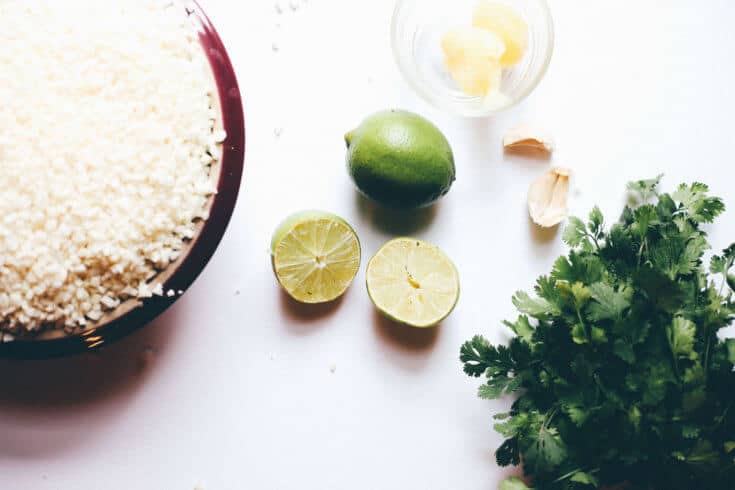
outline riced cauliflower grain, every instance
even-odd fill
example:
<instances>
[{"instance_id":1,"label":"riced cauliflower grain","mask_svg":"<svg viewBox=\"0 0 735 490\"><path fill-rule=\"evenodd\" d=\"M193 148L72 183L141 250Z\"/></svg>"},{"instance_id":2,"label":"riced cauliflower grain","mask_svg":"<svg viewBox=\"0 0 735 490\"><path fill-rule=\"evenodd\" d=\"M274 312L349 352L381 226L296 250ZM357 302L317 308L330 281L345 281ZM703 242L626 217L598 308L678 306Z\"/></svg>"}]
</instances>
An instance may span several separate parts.
<instances>
[{"instance_id":1,"label":"riced cauliflower grain","mask_svg":"<svg viewBox=\"0 0 735 490\"><path fill-rule=\"evenodd\" d=\"M207 218L206 203L215 189L210 170L227 135L216 129L210 68L183 5L169 0L1 0L0 5L0 243L0 331L15 333L51 326L72 329L87 325L129 298L163 295L162 285L153 283L158 272L178 257L195 231L195 220ZM5 333L2 342L15 338Z\"/></svg>"}]
</instances>

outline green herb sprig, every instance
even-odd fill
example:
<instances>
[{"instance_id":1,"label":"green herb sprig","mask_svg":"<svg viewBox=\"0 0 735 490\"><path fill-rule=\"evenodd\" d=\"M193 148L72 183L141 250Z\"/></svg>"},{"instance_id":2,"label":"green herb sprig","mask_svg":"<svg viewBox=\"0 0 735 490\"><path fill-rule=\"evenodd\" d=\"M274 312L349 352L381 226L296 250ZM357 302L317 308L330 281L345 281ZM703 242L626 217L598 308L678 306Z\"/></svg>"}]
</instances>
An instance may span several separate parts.
<instances>
[{"instance_id":1,"label":"green herb sprig","mask_svg":"<svg viewBox=\"0 0 735 490\"><path fill-rule=\"evenodd\" d=\"M672 194L658 194L659 178L631 183L628 188L639 204L626 206L619 221L606 230L601 210L594 208L586 222L572 217L562 237L572 250L556 261L550 274L537 279L534 296L519 291L512 300L521 315L506 324L516 335L507 345L494 346L478 335L462 346L460 358L468 375L488 378L479 391L480 398L493 399L515 392L518 396L509 413L497 415L495 429L506 438L495 454L500 466L522 464L528 483L514 477L503 482L500 490L570 490L620 486L629 490L696 490L735 489L735 339L723 340L717 332L730 324L735 315L735 276L728 273L735 262L735 244L712 258L707 272L702 258L709 245L702 224L711 222L725 209L721 199L709 196L705 184L682 185Z\"/></svg>"}]
</instances>

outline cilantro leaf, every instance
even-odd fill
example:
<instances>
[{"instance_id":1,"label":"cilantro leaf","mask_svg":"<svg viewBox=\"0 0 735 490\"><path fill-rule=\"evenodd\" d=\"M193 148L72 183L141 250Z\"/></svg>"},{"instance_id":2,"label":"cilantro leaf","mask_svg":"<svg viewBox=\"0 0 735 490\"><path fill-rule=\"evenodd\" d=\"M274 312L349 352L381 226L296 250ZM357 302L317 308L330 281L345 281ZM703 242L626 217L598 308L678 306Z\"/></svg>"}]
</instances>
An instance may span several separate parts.
<instances>
[{"instance_id":1,"label":"cilantro leaf","mask_svg":"<svg viewBox=\"0 0 735 490\"><path fill-rule=\"evenodd\" d=\"M722 274L731 291L735 291L735 276L729 273L735 261L735 244L731 244L728 248L726 248L720 256L716 255L711 258L710 267L710 272L714 274Z\"/></svg>"},{"instance_id":2,"label":"cilantro leaf","mask_svg":"<svg viewBox=\"0 0 735 490\"><path fill-rule=\"evenodd\" d=\"M675 311L680 304L683 294L679 284L661 271L652 267L646 266L639 269L634 272L633 277L639 292L645 295L649 301L649 306L660 308L666 311Z\"/></svg>"},{"instance_id":3,"label":"cilantro leaf","mask_svg":"<svg viewBox=\"0 0 735 490\"><path fill-rule=\"evenodd\" d=\"M664 174L659 174L655 179L640 180L628 183L627 186L628 191L632 193L637 194L644 203L657 194L657 189Z\"/></svg>"},{"instance_id":4,"label":"cilantro leaf","mask_svg":"<svg viewBox=\"0 0 735 490\"><path fill-rule=\"evenodd\" d=\"M651 261L658 268L666 273L670 279L675 279L680 275L685 275L690 274L698 268L699 261L703 253L708 247L707 241L701 235L697 235L691 238L687 238L679 236L673 236L659 241L651 247Z\"/></svg>"},{"instance_id":5,"label":"cilantro leaf","mask_svg":"<svg viewBox=\"0 0 735 490\"><path fill-rule=\"evenodd\" d=\"M719 198L706 196L709 189L705 184L695 182L689 186L682 184L672 196L674 200L680 202L686 209L692 219L698 222L711 222L720 214L724 211L725 207L723 201Z\"/></svg>"},{"instance_id":6,"label":"cilantro leaf","mask_svg":"<svg viewBox=\"0 0 735 490\"><path fill-rule=\"evenodd\" d=\"M675 382L675 376L670 366L662 363L651 364L649 360L648 366L650 371L646 373L642 373L643 378L643 382L636 391L640 391L640 406L653 407L657 406L663 401L666 396L669 385Z\"/></svg>"},{"instance_id":7,"label":"cilantro leaf","mask_svg":"<svg viewBox=\"0 0 735 490\"><path fill-rule=\"evenodd\" d=\"M599 207L595 206L590 213L588 218L589 222L589 229L591 234L595 237L599 237L603 229L604 217Z\"/></svg>"},{"instance_id":8,"label":"cilantro leaf","mask_svg":"<svg viewBox=\"0 0 735 490\"><path fill-rule=\"evenodd\" d=\"M710 272L714 274L726 274L731 268L735 259L735 243L734 243L724 250L720 256L716 255L712 257L710 265Z\"/></svg>"},{"instance_id":9,"label":"cilantro leaf","mask_svg":"<svg viewBox=\"0 0 735 490\"><path fill-rule=\"evenodd\" d=\"M520 463L520 454L518 446L518 440L515 438L511 438L505 440L501 446L496 450L496 462L502 467L511 465L516 466Z\"/></svg>"},{"instance_id":10,"label":"cilantro leaf","mask_svg":"<svg viewBox=\"0 0 735 490\"><path fill-rule=\"evenodd\" d=\"M632 290L626 287L622 287L620 291L615 291L613 287L605 283L599 282L590 286L591 296L595 301L591 303L588 308L588 315L590 319L594 321L619 319L625 310L629 307L632 294Z\"/></svg>"},{"instance_id":11,"label":"cilantro leaf","mask_svg":"<svg viewBox=\"0 0 735 490\"><path fill-rule=\"evenodd\" d=\"M729 360L731 364L735 365L735 339L728 339L726 340L726 344L728 355L728 360Z\"/></svg>"},{"instance_id":12,"label":"cilantro leaf","mask_svg":"<svg viewBox=\"0 0 735 490\"><path fill-rule=\"evenodd\" d=\"M727 282L729 288L733 291L735 291L735 274L727 274L726 277L726 284Z\"/></svg>"},{"instance_id":13,"label":"cilantro leaf","mask_svg":"<svg viewBox=\"0 0 735 490\"><path fill-rule=\"evenodd\" d=\"M511 438L519 435L522 431L526 419L523 415L512 416L507 413L504 413L493 416L495 420L503 420L494 425L494 430L508 438Z\"/></svg>"},{"instance_id":14,"label":"cilantro leaf","mask_svg":"<svg viewBox=\"0 0 735 490\"><path fill-rule=\"evenodd\" d=\"M598 257L571 251L568 257L560 257L553 265L550 277L555 280L560 280L572 283L578 282L587 283L592 283L601 280L604 270L604 266Z\"/></svg>"},{"instance_id":15,"label":"cilantro leaf","mask_svg":"<svg viewBox=\"0 0 735 490\"><path fill-rule=\"evenodd\" d=\"M605 329L599 327L593 326L590 330L590 338L593 343L600 344L608 342L609 338L608 337Z\"/></svg>"},{"instance_id":16,"label":"cilantro leaf","mask_svg":"<svg viewBox=\"0 0 735 490\"><path fill-rule=\"evenodd\" d=\"M515 322L504 321L503 323L513 331L518 337L527 342L531 343L534 329L531 325L527 316L521 314Z\"/></svg>"},{"instance_id":17,"label":"cilantro leaf","mask_svg":"<svg viewBox=\"0 0 735 490\"><path fill-rule=\"evenodd\" d=\"M511 477L502 481L498 486L498 490L533 490L532 488L527 486L520 478L516 477Z\"/></svg>"},{"instance_id":18,"label":"cilantro leaf","mask_svg":"<svg viewBox=\"0 0 735 490\"><path fill-rule=\"evenodd\" d=\"M487 340L480 336L475 336L472 340L465 343L461 349L460 359L464 366L464 370L467 375L478 377L483 375L488 368L487 359L491 358L491 353L497 350Z\"/></svg>"},{"instance_id":19,"label":"cilantro leaf","mask_svg":"<svg viewBox=\"0 0 735 490\"><path fill-rule=\"evenodd\" d=\"M589 289L580 282L576 282L572 284L559 280L556 285L560 295L569 305L575 309L581 309L591 297L591 293Z\"/></svg>"},{"instance_id":20,"label":"cilantro leaf","mask_svg":"<svg viewBox=\"0 0 735 490\"><path fill-rule=\"evenodd\" d=\"M690 425L686 425L682 427L682 436L687 439L697 439L701 433L701 429L698 427Z\"/></svg>"},{"instance_id":21,"label":"cilantro leaf","mask_svg":"<svg viewBox=\"0 0 735 490\"><path fill-rule=\"evenodd\" d=\"M545 299L551 306L553 314L560 312L561 299L558 291L556 287L556 280L555 280L548 276L542 276L538 278L534 289L537 295L541 298Z\"/></svg>"},{"instance_id":22,"label":"cilantro leaf","mask_svg":"<svg viewBox=\"0 0 735 490\"><path fill-rule=\"evenodd\" d=\"M528 353L528 349L523 349L517 344L511 344L511 348L503 345L493 346L485 339L476 335L472 340L463 345L460 354L460 359L464 364L464 370L467 375L478 377L484 374L488 379L487 384L480 387L478 393L481 398L490 399L495 399L504 394L509 394L518 389L523 381L523 373L517 372L515 376L508 374L514 371L520 371L520 367L513 355L518 355L521 359Z\"/></svg>"},{"instance_id":23,"label":"cilantro leaf","mask_svg":"<svg viewBox=\"0 0 735 490\"><path fill-rule=\"evenodd\" d=\"M496 399L505 394L511 394L519 388L522 382L522 376L510 377L501 374L490 378L486 384L479 387L478 394L479 398L491 400Z\"/></svg>"},{"instance_id":24,"label":"cilantro leaf","mask_svg":"<svg viewBox=\"0 0 735 490\"><path fill-rule=\"evenodd\" d=\"M581 484L586 485L593 486L597 487L599 484L598 480L592 474L580 471L573 474L570 478L570 481Z\"/></svg>"},{"instance_id":25,"label":"cilantro leaf","mask_svg":"<svg viewBox=\"0 0 735 490\"><path fill-rule=\"evenodd\" d=\"M581 219L572 216L568 218L568 223L564 230L562 237L563 241L571 247L578 247L584 242L588 235L587 227Z\"/></svg>"},{"instance_id":26,"label":"cilantro leaf","mask_svg":"<svg viewBox=\"0 0 735 490\"><path fill-rule=\"evenodd\" d=\"M655 207L650 205L644 205L634 210L634 221L630 229L640 238L645 238L647 234L651 231L651 227L660 223L657 212Z\"/></svg>"},{"instance_id":27,"label":"cilantro leaf","mask_svg":"<svg viewBox=\"0 0 735 490\"><path fill-rule=\"evenodd\" d=\"M582 426L589 416L589 412L583 407L579 405L573 404L566 404L564 408L565 413L569 416L570 420L577 426Z\"/></svg>"},{"instance_id":28,"label":"cilantro leaf","mask_svg":"<svg viewBox=\"0 0 735 490\"><path fill-rule=\"evenodd\" d=\"M676 317L667 329L667 336L672 353L678 357L690 357L697 354L694 351L694 345L696 330L696 325L689 320L681 317Z\"/></svg>"},{"instance_id":29,"label":"cilantro leaf","mask_svg":"<svg viewBox=\"0 0 735 490\"><path fill-rule=\"evenodd\" d=\"M522 452L528 466L535 469L535 471L551 471L561 464L567 455L567 451L564 443L561 438L557 429L552 427L541 426L533 442Z\"/></svg>"},{"instance_id":30,"label":"cilantro leaf","mask_svg":"<svg viewBox=\"0 0 735 490\"><path fill-rule=\"evenodd\" d=\"M632 346L627 342L623 339L617 339L614 343L613 351L615 355L627 363L632 364L635 360L635 354Z\"/></svg>"},{"instance_id":31,"label":"cilantro leaf","mask_svg":"<svg viewBox=\"0 0 735 490\"><path fill-rule=\"evenodd\" d=\"M504 322L515 334L508 345L493 346L478 336L463 346L461 355L465 371L472 376L486 375L486 383L479 390L480 397L496 398L513 392L517 397L508 413L497 416L495 428L505 439L496 452L496 461L502 466L519 464L538 490L581 490L586 487L678 490L731 488L735 473L735 339L723 339L719 332L735 319L735 244L713 258L705 269L702 259L709 246L702 224L712 220L725 208L719 198L709 196L707 186L697 183L679 188L672 195L658 192L659 178L630 184L629 188L644 203L625 207L619 220L607 229L600 209L592 209L586 223L573 217L563 236L572 249L555 262L549 275L539 277L534 288L537 297L518 292L512 299L520 314L514 322ZM510 479L503 490L527 489L521 479ZM723 279L734 289L723 293Z\"/></svg>"},{"instance_id":32,"label":"cilantro leaf","mask_svg":"<svg viewBox=\"0 0 735 490\"><path fill-rule=\"evenodd\" d=\"M675 215L679 210L677 205L671 195L667 194L662 194L658 196L658 202L655 206L656 212L658 217L662 222L666 223L667 221L671 222L675 219Z\"/></svg>"},{"instance_id":33,"label":"cilantro leaf","mask_svg":"<svg viewBox=\"0 0 735 490\"><path fill-rule=\"evenodd\" d=\"M589 342L589 336L587 330L583 324L578 323L573 326L571 332L573 342L576 344L585 344Z\"/></svg>"},{"instance_id":34,"label":"cilantro leaf","mask_svg":"<svg viewBox=\"0 0 735 490\"><path fill-rule=\"evenodd\" d=\"M642 415L638 407L634 405L629 409L628 414L628 419L637 431L640 427L640 423Z\"/></svg>"},{"instance_id":35,"label":"cilantro leaf","mask_svg":"<svg viewBox=\"0 0 735 490\"><path fill-rule=\"evenodd\" d=\"M553 304L542 298L532 298L525 292L519 290L513 298L513 304L520 312L535 318L542 318L548 315L558 313L558 311Z\"/></svg>"},{"instance_id":36,"label":"cilantro leaf","mask_svg":"<svg viewBox=\"0 0 735 490\"><path fill-rule=\"evenodd\" d=\"M700 234L692 237L687 243L681 258L680 273L685 274L691 273L699 267L701 258L704 252L710 248L706 239Z\"/></svg>"}]
</instances>

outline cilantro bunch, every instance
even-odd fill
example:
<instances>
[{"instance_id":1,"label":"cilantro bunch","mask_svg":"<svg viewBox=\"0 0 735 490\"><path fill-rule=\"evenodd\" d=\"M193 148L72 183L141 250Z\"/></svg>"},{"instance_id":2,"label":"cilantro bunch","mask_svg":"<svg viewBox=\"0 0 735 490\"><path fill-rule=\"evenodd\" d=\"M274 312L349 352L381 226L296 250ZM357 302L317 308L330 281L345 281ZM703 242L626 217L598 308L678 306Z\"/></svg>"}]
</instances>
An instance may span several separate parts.
<instances>
[{"instance_id":1,"label":"cilantro bunch","mask_svg":"<svg viewBox=\"0 0 735 490\"><path fill-rule=\"evenodd\" d=\"M506 324L516 335L508 345L494 346L478 335L461 348L461 360L468 375L487 378L478 395L491 400L512 392L518 395L509 413L497 415L495 429L507 438L495 454L501 466L521 464L534 490L569 490L608 487L636 490L684 490L735 489L735 340L723 340L717 332L730 324L735 314L735 300L728 284L735 288L735 277L728 273L735 260L735 244L710 261L708 274L702 258L709 246L701 224L711 222L725 209L721 199L709 196L705 184L682 185L672 194L657 193L660 178L628 184L638 203L626 207L619 222L606 230L601 212L595 207L587 222L572 217L562 237L572 250L556 261L550 275L538 278L533 296L520 292L512 299L521 316ZM522 479L512 477L501 484L501 490L531 489Z\"/></svg>"}]
</instances>

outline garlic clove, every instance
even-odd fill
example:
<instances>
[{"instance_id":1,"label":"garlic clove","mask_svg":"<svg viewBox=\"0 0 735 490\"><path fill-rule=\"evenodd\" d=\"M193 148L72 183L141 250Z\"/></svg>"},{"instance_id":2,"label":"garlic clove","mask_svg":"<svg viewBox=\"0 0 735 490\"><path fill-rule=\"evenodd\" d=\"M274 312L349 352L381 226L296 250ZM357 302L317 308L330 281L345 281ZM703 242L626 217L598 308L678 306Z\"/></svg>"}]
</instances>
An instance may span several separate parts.
<instances>
[{"instance_id":1,"label":"garlic clove","mask_svg":"<svg viewBox=\"0 0 735 490\"><path fill-rule=\"evenodd\" d=\"M503 140L503 144L506 149L532 149L547 153L552 153L555 148L555 144L553 138L545 131L539 128L527 124L523 124L507 132Z\"/></svg>"},{"instance_id":2,"label":"garlic clove","mask_svg":"<svg viewBox=\"0 0 735 490\"><path fill-rule=\"evenodd\" d=\"M567 217L568 209L569 177L571 173L571 169L560 167L552 167L532 183L529 189L528 198L529 213L534 223L542 227L552 227L558 224Z\"/></svg>"}]
</instances>

